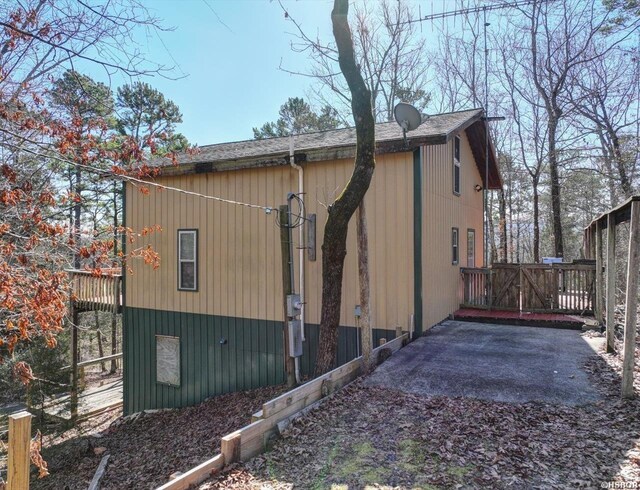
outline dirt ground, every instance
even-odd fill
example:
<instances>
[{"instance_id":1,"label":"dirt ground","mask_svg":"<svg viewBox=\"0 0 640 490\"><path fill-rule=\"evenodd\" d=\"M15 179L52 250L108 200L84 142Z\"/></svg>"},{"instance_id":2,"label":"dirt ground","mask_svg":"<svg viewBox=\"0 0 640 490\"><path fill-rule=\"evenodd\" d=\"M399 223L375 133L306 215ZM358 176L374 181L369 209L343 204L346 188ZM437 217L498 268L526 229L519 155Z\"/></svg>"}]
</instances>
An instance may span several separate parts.
<instances>
[{"instance_id":1,"label":"dirt ground","mask_svg":"<svg viewBox=\"0 0 640 490\"><path fill-rule=\"evenodd\" d=\"M43 456L49 464L50 476L36 480L36 472L32 473L31 489L86 489L92 478L101 460L103 451L111 455L105 475L101 482L101 489L151 489L166 483L174 472L188 470L218 453L221 437L250 423L251 415L260 409L263 403L279 395L285 390L281 386L219 396L194 407L143 414L136 418L123 419L116 414L106 414L86 422L77 429L55 436L45 437Z\"/></svg>"},{"instance_id":2,"label":"dirt ground","mask_svg":"<svg viewBox=\"0 0 640 490\"><path fill-rule=\"evenodd\" d=\"M460 488L599 488L608 482L640 482L640 399L622 402L619 398L620 357L601 353L588 359L585 366L604 399L584 406L536 403L514 404L465 398L425 397L389 389L365 387L360 380L335 395L314 411L294 422L269 452L242 465L236 466L203 485L199 489L347 489L376 488L421 489ZM640 382L640 372L636 372L636 383Z\"/></svg>"}]
</instances>

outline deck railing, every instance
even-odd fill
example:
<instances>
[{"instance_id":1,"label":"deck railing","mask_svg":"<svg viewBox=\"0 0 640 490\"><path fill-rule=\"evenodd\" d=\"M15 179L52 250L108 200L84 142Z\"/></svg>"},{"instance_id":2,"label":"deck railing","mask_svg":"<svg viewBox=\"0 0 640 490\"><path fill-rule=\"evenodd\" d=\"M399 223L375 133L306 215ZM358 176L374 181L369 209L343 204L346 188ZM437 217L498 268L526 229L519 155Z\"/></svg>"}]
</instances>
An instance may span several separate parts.
<instances>
[{"instance_id":1,"label":"deck railing","mask_svg":"<svg viewBox=\"0 0 640 490\"><path fill-rule=\"evenodd\" d=\"M74 306L80 311L86 311L93 310L118 313L120 312L122 301L121 302L122 278L120 269L102 269L99 274L84 270L68 270L71 277L73 292Z\"/></svg>"},{"instance_id":2,"label":"deck railing","mask_svg":"<svg viewBox=\"0 0 640 490\"><path fill-rule=\"evenodd\" d=\"M531 312L549 312L581 314L594 312L595 279L596 273L595 264L513 264L497 263L488 268L461 268L461 306L470 308L498 309Z\"/></svg>"},{"instance_id":3,"label":"deck railing","mask_svg":"<svg viewBox=\"0 0 640 490\"><path fill-rule=\"evenodd\" d=\"M461 272L463 279L462 304L466 307L481 308L485 309L489 307L490 289L489 291L490 281L490 270L486 268L461 268Z\"/></svg>"}]
</instances>

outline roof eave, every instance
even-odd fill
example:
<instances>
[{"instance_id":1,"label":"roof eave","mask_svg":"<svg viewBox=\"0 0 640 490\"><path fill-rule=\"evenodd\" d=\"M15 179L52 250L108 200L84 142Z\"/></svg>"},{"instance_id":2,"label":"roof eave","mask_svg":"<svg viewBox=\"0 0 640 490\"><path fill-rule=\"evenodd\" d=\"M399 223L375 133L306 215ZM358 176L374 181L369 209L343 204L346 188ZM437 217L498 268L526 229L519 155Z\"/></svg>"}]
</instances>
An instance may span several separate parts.
<instances>
[{"instance_id":1,"label":"roof eave","mask_svg":"<svg viewBox=\"0 0 640 490\"><path fill-rule=\"evenodd\" d=\"M159 168L159 176L174 176L205 173L289 165L290 157L285 151L276 154L240 159L221 160L208 162L188 162L175 165L163 166ZM406 141L401 139L378 141L376 145L376 154L382 154L406 152L410 152L424 145L432 145L445 144L448 140L451 133L445 134L413 137L409 134ZM356 145L346 145L304 150L295 150L295 163L315 162L354 158L356 149Z\"/></svg>"}]
</instances>

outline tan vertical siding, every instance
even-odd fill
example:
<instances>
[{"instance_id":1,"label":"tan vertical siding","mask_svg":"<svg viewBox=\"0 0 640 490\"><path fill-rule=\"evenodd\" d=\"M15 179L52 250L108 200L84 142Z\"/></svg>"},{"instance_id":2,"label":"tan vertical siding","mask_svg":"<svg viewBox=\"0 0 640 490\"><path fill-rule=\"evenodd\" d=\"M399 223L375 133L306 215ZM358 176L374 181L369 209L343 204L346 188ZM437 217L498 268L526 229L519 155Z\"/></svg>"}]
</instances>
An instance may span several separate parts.
<instances>
[{"instance_id":1,"label":"tan vertical siding","mask_svg":"<svg viewBox=\"0 0 640 490\"><path fill-rule=\"evenodd\" d=\"M130 247L151 244L161 256L161 267L156 271L133 261L134 274L127 279L127 305L131 307L279 321L282 315L281 263L279 231L275 224L275 213L267 216L263 211L206 200L169 191L152 191L148 197L127 185L127 224L135 230L154 224L162 225L163 232L146 237ZM407 327L413 304L412 153L378 156L375 175L366 202L368 214L373 314L373 327L380 328ZM157 181L165 185L239 201L274 206L285 203L288 192L297 192L297 172L289 167L266 168L161 178ZM317 213L317 261L311 262L306 259L306 322L319 324L321 293L321 247L323 228L327 216L326 207L340 192L351 175L353 160L304 164L306 213ZM177 229L198 228L198 292L177 291ZM354 222L350 226L342 296L341 325L355 325L353 309L359 302ZM294 253L296 265L296 284L298 280L298 249ZM297 229L293 231L295 246L299 246Z\"/></svg>"},{"instance_id":2,"label":"tan vertical siding","mask_svg":"<svg viewBox=\"0 0 640 490\"><path fill-rule=\"evenodd\" d=\"M449 314L458 309L459 269L467 265L467 228L476 229L476 265L481 267L483 254L483 226L482 193L475 190L475 185L482 185L482 181L476 166L466 135L461 133L461 191L459 196L453 193L453 139L448 144L425 147L423 151L423 278L424 326L430 327L446 318ZM452 265L451 236L453 226L459 228L459 265Z\"/></svg>"},{"instance_id":3,"label":"tan vertical siding","mask_svg":"<svg viewBox=\"0 0 640 490\"><path fill-rule=\"evenodd\" d=\"M412 153L379 155L371 187L365 201L367 211L370 255L371 281L372 322L373 328L392 328L398 325L407 328L410 315L413 311L413 260L412 197ZM351 174L352 160L343 160L305 166L306 204L307 213L317 213L317 261L307 263L306 280L307 296L306 319L308 323L318 324L320 320L321 280L321 252L322 230L327 218L326 206L344 186ZM359 303L355 223L352 219L349 231L342 296L341 325L355 326L354 307Z\"/></svg>"}]
</instances>

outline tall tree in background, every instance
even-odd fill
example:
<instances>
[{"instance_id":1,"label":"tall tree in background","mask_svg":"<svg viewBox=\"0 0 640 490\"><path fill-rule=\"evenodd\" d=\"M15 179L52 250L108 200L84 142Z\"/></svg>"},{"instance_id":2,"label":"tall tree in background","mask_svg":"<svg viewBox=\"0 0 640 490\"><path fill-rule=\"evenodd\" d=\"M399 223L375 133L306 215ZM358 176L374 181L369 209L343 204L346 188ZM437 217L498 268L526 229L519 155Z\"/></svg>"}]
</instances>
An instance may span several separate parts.
<instances>
[{"instance_id":1,"label":"tall tree in background","mask_svg":"<svg viewBox=\"0 0 640 490\"><path fill-rule=\"evenodd\" d=\"M68 194L72 203L69 214L70 232L74 244L81 244L82 216L85 207L83 192L92 184L84 181L88 178L95 177L95 173L89 173L81 167L88 158L89 154L102 151L97 145L106 138L109 130L113 123L111 119L114 108L112 92L107 86L73 70L67 70L61 78L55 81L49 93L52 107L58 111L60 117L68 127L72 127L75 141L71 151L65 152L65 156L81 164L72 168L66 165L65 172L69 183ZM80 268L81 258L77 249L73 259L74 268ZM95 163L100 166L99 158Z\"/></svg>"},{"instance_id":2,"label":"tall tree in background","mask_svg":"<svg viewBox=\"0 0 640 490\"><path fill-rule=\"evenodd\" d=\"M81 256L85 265L111 263L112 240L100 240L78 226L76 196L59 191L59 186L65 175L74 175L74 186L82 190L84 175L108 172L116 178L125 178L130 172L141 177L144 173L143 162L137 161L135 170L125 165L132 162L133 149L111 148L103 144L109 103L96 103L104 92L103 87L71 71L75 62L87 63L107 71L136 77L163 72L163 67L152 64L139 55L132 40L137 28L156 29L156 22L137 1L121 0L98 5L59 0L25 0L0 3L0 145L0 283L0 362L30 348L37 341L54 348L67 316L70 285L66 270L75 257ZM35 376L24 362L18 362L13 372L26 384ZM131 246L127 256L152 260L152 251ZM106 157L121 164L117 170L105 165ZM74 207L74 221L71 227L67 220L69 210ZM77 168L81 173L81 179L75 178Z\"/></svg>"},{"instance_id":3,"label":"tall tree in background","mask_svg":"<svg viewBox=\"0 0 640 490\"><path fill-rule=\"evenodd\" d=\"M597 135L597 145L601 152L602 168L598 169L608 182L610 206L616 206L622 199L630 197L634 192L634 170L639 150L636 130L640 122L640 113L636 110L629 110L629 102L634 101L638 105L640 72L637 54L621 49L614 49L607 56L595 58L584 75L573 82L574 89L569 93L570 101L577 115L572 123L581 130ZM636 140L634 154L628 154L624 148L625 140Z\"/></svg>"},{"instance_id":4,"label":"tall tree in background","mask_svg":"<svg viewBox=\"0 0 640 490\"><path fill-rule=\"evenodd\" d=\"M361 203L371 182L375 167L375 121L373 113L371 93L361 74L356 61L348 18L349 0L334 0L334 7L331 15L334 35L336 42L340 69L349 87L352 111L356 126L356 154L353 172L351 178L340 195L329 208L328 216L324 231L322 250L322 299L319 346L316 365L316 374L327 372L334 367L336 360L339 322L340 318L342 285L348 225L351 218Z\"/></svg>"},{"instance_id":5,"label":"tall tree in background","mask_svg":"<svg viewBox=\"0 0 640 490\"><path fill-rule=\"evenodd\" d=\"M175 131L176 124L182 123L182 115L177 105L172 101L166 98L159 90L155 89L145 82L136 82L118 88L116 104L118 111L118 118L117 127L120 134L132 140L139 149L159 155L163 155L187 149L188 144L186 138L181 134Z\"/></svg>"},{"instance_id":6,"label":"tall tree in background","mask_svg":"<svg viewBox=\"0 0 640 490\"><path fill-rule=\"evenodd\" d=\"M320 112L315 112L307 102L302 98L294 97L296 98L290 98L280 107L279 114L279 118L274 122L268 122L259 128L253 128L254 138L258 139L287 136L306 133L316 131L323 131L337 128L341 126L341 122L337 113L333 108L327 105L321 108Z\"/></svg>"},{"instance_id":7,"label":"tall tree in background","mask_svg":"<svg viewBox=\"0 0 640 490\"><path fill-rule=\"evenodd\" d=\"M417 35L416 24L406 22L412 18L405 0L396 1L384 0L380 2L355 3L354 29L352 39L355 56L364 81L371 94L373 111L377 122L393 121L393 110L397 102L401 100L413 104L421 111L425 111L431 97L426 88L428 84L427 75L428 59L425 40ZM313 39L296 23L298 40L292 43L292 49L297 52L309 53L313 66L309 73L303 75L315 78L319 88L314 95L323 103L335 108L346 120L350 119L352 93L341 72L335 70L339 55L339 49L336 44Z\"/></svg>"},{"instance_id":8,"label":"tall tree in background","mask_svg":"<svg viewBox=\"0 0 640 490\"><path fill-rule=\"evenodd\" d=\"M550 180L550 189L555 256L564 257L564 246L562 222L561 177L560 173L561 157L559 143L560 126L573 108L570 103L570 94L575 88L575 81L585 77L595 61L608 55L618 45L626 40L634 31L614 29L610 24L611 12L604 9L593 0L586 2L576 2L569 0L558 2L534 4L532 12L527 14L529 21L529 45L531 58L528 73L544 105L547 122L548 168ZM608 39L606 44L600 50L597 41L608 28Z\"/></svg>"}]
</instances>

